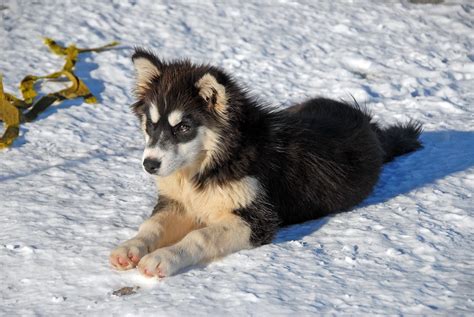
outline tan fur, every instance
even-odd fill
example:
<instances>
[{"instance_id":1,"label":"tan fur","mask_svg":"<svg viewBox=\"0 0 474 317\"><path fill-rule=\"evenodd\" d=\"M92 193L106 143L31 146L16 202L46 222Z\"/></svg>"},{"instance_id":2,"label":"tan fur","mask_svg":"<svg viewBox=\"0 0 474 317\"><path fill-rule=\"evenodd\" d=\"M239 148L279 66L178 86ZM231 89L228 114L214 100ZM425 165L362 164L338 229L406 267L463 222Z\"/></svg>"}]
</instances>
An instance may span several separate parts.
<instances>
[{"instance_id":1,"label":"tan fur","mask_svg":"<svg viewBox=\"0 0 474 317\"><path fill-rule=\"evenodd\" d=\"M166 206L141 225L137 235L112 251L110 258L112 265L121 270L133 268L136 264L128 259L132 255L140 259L138 266L141 272L148 275L168 276L187 266L214 259L242 249L251 247L250 240L251 230L244 221L232 212L236 209L246 207L254 201L259 190L260 183L254 177L247 177L220 185L213 183L208 184L203 188L197 188L191 180L194 173L195 168L191 167L178 171L167 177L157 177L157 182L159 193L171 201ZM118 257L127 260L127 265L123 266L118 263Z\"/></svg>"},{"instance_id":2,"label":"tan fur","mask_svg":"<svg viewBox=\"0 0 474 317\"><path fill-rule=\"evenodd\" d=\"M191 231L202 227L194 221L194 219L185 215L183 211L177 206L170 205L167 210L157 213L144 222L140 227L136 236L120 245L111 252L110 259L112 265L119 269L129 269L135 266L131 261L127 267L121 267L117 262L117 257L121 257L128 260L131 255L141 258L148 253L160 248L171 245L179 241Z\"/></svg>"},{"instance_id":3,"label":"tan fur","mask_svg":"<svg viewBox=\"0 0 474 317\"><path fill-rule=\"evenodd\" d=\"M191 231L202 228L202 225L198 224L195 219L186 215L179 204L171 204L167 206L167 210L161 211L155 214L143 223L140 227L136 236L129 240L123 243L111 252L110 259L111 264L119 269L132 269L137 263L131 262L129 256L135 256L140 259L147 254L161 248L177 243ZM124 267L118 264L117 259L119 256L123 259L128 259L129 264Z\"/></svg>"},{"instance_id":4,"label":"tan fur","mask_svg":"<svg viewBox=\"0 0 474 317\"><path fill-rule=\"evenodd\" d=\"M136 75L136 91L138 95L144 94L150 83L153 78L161 75L160 71L157 68L152 62L145 58L138 58L133 61L135 69Z\"/></svg>"},{"instance_id":5,"label":"tan fur","mask_svg":"<svg viewBox=\"0 0 474 317\"><path fill-rule=\"evenodd\" d=\"M157 179L159 193L164 195L181 203L188 214L203 223L208 224L216 223L236 209L248 206L255 198L258 191L259 183L255 178L247 177L237 181L230 181L223 185L219 185L214 183L209 184L204 188L196 188L188 175L181 170L169 176Z\"/></svg>"},{"instance_id":6,"label":"tan fur","mask_svg":"<svg viewBox=\"0 0 474 317\"><path fill-rule=\"evenodd\" d=\"M121 270L133 268L136 264L128 259L132 255L140 259L138 266L141 273L149 275L168 276L185 267L218 258L239 250L251 247L250 241L251 229L243 220L231 212L235 209L247 206L255 199L259 184L255 178L247 177L237 181L228 182L224 185L210 184L202 189L196 188L185 171L181 171L164 178L158 178L160 194L166 196L171 202L162 210L158 212L142 224L137 235L112 251L110 258L112 265ZM118 264L118 257L127 260L128 264L124 266Z\"/></svg>"},{"instance_id":7,"label":"tan fur","mask_svg":"<svg viewBox=\"0 0 474 317\"><path fill-rule=\"evenodd\" d=\"M181 170L167 177L157 177L157 183L160 194L175 202L166 207L172 209L179 205L180 212L176 214L178 218L168 218L161 219L157 218L147 225L165 232L165 221L171 221L173 227L180 226L184 221L187 225L181 233L193 228L200 224L203 228L192 230L175 244L164 248L160 247L156 251L144 256L138 265L139 270L144 274L149 275L168 276L185 267L218 258L239 250L251 247L250 239L251 229L242 219L234 214L233 210L247 206L253 202L259 189L259 183L255 178L247 177L237 181L231 181L223 185L212 183L203 188L197 188L191 180L190 170Z\"/></svg>"},{"instance_id":8,"label":"tan fur","mask_svg":"<svg viewBox=\"0 0 474 317\"><path fill-rule=\"evenodd\" d=\"M149 140L149 136L146 132L146 117L143 113L141 116L140 125L145 138L146 143L148 143Z\"/></svg>"},{"instance_id":9,"label":"tan fur","mask_svg":"<svg viewBox=\"0 0 474 317\"><path fill-rule=\"evenodd\" d=\"M211 165L214 160L219 157L220 153L223 149L219 147L219 141L220 135L212 130L206 128L203 135L203 147L206 151L204 160L202 162L200 169L203 170Z\"/></svg>"},{"instance_id":10,"label":"tan fur","mask_svg":"<svg viewBox=\"0 0 474 317\"><path fill-rule=\"evenodd\" d=\"M208 73L207 73L196 83L196 87L201 91L199 93L202 98L209 102L209 106L214 108L219 115L225 116L227 112L227 98L224 86L218 83L215 77ZM216 93L216 100L215 104L211 104L211 100L214 94L214 90Z\"/></svg>"},{"instance_id":11,"label":"tan fur","mask_svg":"<svg viewBox=\"0 0 474 317\"><path fill-rule=\"evenodd\" d=\"M166 208L168 209L157 213L144 222L140 227L137 237L147 237L147 245L150 252L156 249L174 244L180 240L191 231L202 227L191 217L185 214L182 209L172 204Z\"/></svg>"},{"instance_id":12,"label":"tan fur","mask_svg":"<svg viewBox=\"0 0 474 317\"><path fill-rule=\"evenodd\" d=\"M160 117L159 111L157 105L153 103L151 103L149 108L151 121L154 123L157 123Z\"/></svg>"},{"instance_id":13,"label":"tan fur","mask_svg":"<svg viewBox=\"0 0 474 317\"><path fill-rule=\"evenodd\" d=\"M183 113L181 110L173 110L168 116L168 120L169 124L173 127L180 123L182 119Z\"/></svg>"},{"instance_id":14,"label":"tan fur","mask_svg":"<svg viewBox=\"0 0 474 317\"><path fill-rule=\"evenodd\" d=\"M249 241L251 233L251 229L237 216L230 214L220 217L219 221L201 229L192 231L179 242L169 247L159 249L143 257L138 266L139 270L145 274L150 274L161 276L167 276L175 273L185 267L212 260L224 256L233 252L251 247Z\"/></svg>"}]
</instances>

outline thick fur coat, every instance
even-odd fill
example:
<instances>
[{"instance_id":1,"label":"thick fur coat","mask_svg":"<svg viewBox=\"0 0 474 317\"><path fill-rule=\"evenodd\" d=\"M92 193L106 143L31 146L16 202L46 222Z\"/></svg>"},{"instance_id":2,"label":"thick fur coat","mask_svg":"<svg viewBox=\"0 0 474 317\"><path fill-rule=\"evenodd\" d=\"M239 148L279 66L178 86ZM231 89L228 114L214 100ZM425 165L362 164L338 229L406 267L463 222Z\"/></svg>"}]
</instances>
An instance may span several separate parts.
<instances>
[{"instance_id":1,"label":"thick fur coat","mask_svg":"<svg viewBox=\"0 0 474 317\"><path fill-rule=\"evenodd\" d=\"M374 123L369 112L358 105L318 97L282 110L271 109L253 98L226 73L221 69L207 65L195 65L187 61L164 62L149 51L137 49L133 57L137 77L136 92L137 101L132 108L140 122L146 143L143 159L144 169L156 178L159 196L151 217L141 226L137 235L111 252L110 261L116 269L129 269L137 266L144 275L161 277L173 274L187 266L208 261L242 249L270 243L279 227L302 222L349 209L364 200L371 192L378 179L382 165L395 157L415 150L421 146L418 138L422 127L415 121L383 128Z\"/></svg>"}]
</instances>

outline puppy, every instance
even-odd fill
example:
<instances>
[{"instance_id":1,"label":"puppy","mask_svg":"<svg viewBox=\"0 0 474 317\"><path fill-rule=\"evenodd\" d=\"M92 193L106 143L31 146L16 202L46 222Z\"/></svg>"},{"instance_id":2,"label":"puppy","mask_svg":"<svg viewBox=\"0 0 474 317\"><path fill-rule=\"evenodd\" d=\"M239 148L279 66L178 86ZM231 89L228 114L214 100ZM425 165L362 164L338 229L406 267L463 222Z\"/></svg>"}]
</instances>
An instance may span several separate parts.
<instances>
[{"instance_id":1,"label":"puppy","mask_svg":"<svg viewBox=\"0 0 474 317\"><path fill-rule=\"evenodd\" d=\"M421 124L413 122L382 128L372 121L371 115L359 106L323 98L312 99L287 109L270 109L253 98L224 71L210 65L196 65L186 60L166 62L145 49L137 49L132 58L136 72L136 102L131 106L140 123L146 144L143 156L143 168L157 180L158 201L150 218L141 225L136 236L111 251L110 262L116 269L125 270L137 267L143 275L162 277L172 275L186 267L212 260L240 250L270 243L279 227L302 222L349 209L358 204L370 194L379 176L383 163L391 161L395 157L420 148Z\"/></svg>"}]
</instances>

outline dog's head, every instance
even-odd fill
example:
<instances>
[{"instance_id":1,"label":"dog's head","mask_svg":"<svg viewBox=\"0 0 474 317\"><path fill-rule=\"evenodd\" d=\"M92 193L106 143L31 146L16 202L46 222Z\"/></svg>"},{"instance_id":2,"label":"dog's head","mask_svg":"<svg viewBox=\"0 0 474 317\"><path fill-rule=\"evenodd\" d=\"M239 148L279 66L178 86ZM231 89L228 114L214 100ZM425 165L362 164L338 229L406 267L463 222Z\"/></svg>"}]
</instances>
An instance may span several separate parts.
<instances>
[{"instance_id":1,"label":"dog's head","mask_svg":"<svg viewBox=\"0 0 474 317\"><path fill-rule=\"evenodd\" d=\"M163 62L151 52L137 48L132 58L136 73L136 84L135 91L138 101L131 107L140 121L145 138L146 144L143 156L143 168L150 174L165 177L179 170L188 168L197 172L213 162L220 153L219 143L223 136L223 130L228 122L228 96L226 90L226 84L230 84L232 80L224 73L213 67L201 65L193 65L189 61Z\"/></svg>"}]
</instances>

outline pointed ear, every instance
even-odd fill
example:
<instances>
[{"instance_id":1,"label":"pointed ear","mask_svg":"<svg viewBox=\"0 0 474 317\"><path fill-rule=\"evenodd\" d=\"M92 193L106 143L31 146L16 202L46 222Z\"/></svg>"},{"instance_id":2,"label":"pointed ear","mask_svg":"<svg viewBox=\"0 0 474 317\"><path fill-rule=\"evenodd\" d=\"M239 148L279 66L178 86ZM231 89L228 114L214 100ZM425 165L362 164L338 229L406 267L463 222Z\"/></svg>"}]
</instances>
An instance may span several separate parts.
<instances>
[{"instance_id":1,"label":"pointed ear","mask_svg":"<svg viewBox=\"0 0 474 317\"><path fill-rule=\"evenodd\" d=\"M225 88L222 84L220 84L214 76L208 73L207 73L197 81L195 85L199 89L199 94L207 103L209 108L216 111L221 114L225 114L227 107L227 98Z\"/></svg>"},{"instance_id":2,"label":"pointed ear","mask_svg":"<svg viewBox=\"0 0 474 317\"><path fill-rule=\"evenodd\" d=\"M161 74L162 62L150 51L146 50L142 48L136 48L132 58L133 63L135 68L136 76L136 88L138 93L143 93L147 89L154 78L158 78Z\"/></svg>"}]
</instances>

